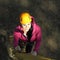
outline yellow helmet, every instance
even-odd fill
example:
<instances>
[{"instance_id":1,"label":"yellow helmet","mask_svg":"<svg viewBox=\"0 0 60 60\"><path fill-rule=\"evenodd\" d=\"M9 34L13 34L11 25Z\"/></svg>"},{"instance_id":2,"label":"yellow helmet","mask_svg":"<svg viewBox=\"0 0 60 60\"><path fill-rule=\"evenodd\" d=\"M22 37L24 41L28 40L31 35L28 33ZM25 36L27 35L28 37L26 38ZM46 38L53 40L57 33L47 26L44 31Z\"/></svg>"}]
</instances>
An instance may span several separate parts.
<instances>
[{"instance_id":1,"label":"yellow helmet","mask_svg":"<svg viewBox=\"0 0 60 60\"><path fill-rule=\"evenodd\" d=\"M22 24L26 24L31 22L31 18L29 13L25 12L21 14L20 17L20 23Z\"/></svg>"}]
</instances>

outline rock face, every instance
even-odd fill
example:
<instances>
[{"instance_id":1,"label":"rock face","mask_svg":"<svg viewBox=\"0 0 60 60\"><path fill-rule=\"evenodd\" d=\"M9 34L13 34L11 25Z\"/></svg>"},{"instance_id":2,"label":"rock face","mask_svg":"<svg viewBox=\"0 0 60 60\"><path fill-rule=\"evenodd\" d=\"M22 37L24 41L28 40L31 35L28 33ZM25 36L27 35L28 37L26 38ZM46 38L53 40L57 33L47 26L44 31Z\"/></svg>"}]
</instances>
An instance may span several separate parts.
<instances>
[{"instance_id":1,"label":"rock face","mask_svg":"<svg viewBox=\"0 0 60 60\"><path fill-rule=\"evenodd\" d=\"M47 57L54 58L57 60L59 60L60 52L60 2L59 4L60 1L58 0L29 0L31 1L27 0L26 1L24 0L11 0L13 1L9 0L7 0L3 1L5 0L0 0L0 35L3 34L3 37L4 35L7 39L8 40L9 40L7 44L10 42L10 46L11 44L13 46L12 42L13 44L13 38L11 39L10 40L11 36L10 35L14 34L13 33L13 31L16 25L17 26L19 23L19 18L18 17L21 12L26 11L30 12L32 16L33 15L35 18L35 20L37 23L38 24L42 27L42 32L43 32L42 36L43 34L41 45L39 54ZM6 32L1 29L3 29L7 31L7 35L9 35L6 37Z\"/></svg>"},{"instance_id":2,"label":"rock face","mask_svg":"<svg viewBox=\"0 0 60 60\"><path fill-rule=\"evenodd\" d=\"M9 60L10 59L7 48L7 34L5 30L0 30L0 60Z\"/></svg>"}]
</instances>

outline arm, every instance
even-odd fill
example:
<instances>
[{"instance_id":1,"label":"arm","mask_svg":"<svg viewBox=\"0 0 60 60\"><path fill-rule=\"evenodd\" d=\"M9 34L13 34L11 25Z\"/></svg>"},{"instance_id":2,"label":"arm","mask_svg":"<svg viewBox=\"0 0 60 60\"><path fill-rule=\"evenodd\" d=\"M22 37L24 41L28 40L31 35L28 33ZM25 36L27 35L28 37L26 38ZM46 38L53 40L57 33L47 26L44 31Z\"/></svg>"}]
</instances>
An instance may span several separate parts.
<instances>
[{"instance_id":1,"label":"arm","mask_svg":"<svg viewBox=\"0 0 60 60\"><path fill-rule=\"evenodd\" d=\"M34 51L38 52L38 51L40 47L42 37L42 33L40 28L37 34L36 43L34 49Z\"/></svg>"},{"instance_id":2,"label":"arm","mask_svg":"<svg viewBox=\"0 0 60 60\"><path fill-rule=\"evenodd\" d=\"M14 32L14 39L13 43L14 47L18 46L18 41L20 37L20 36L19 32Z\"/></svg>"}]
</instances>

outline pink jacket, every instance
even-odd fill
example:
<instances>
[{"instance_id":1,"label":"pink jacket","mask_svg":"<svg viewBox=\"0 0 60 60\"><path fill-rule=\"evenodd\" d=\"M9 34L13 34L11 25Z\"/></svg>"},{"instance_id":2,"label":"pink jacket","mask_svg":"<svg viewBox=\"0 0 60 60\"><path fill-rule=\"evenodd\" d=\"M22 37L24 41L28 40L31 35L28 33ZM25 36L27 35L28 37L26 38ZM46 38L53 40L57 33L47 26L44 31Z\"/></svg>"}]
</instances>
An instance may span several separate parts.
<instances>
[{"instance_id":1,"label":"pink jacket","mask_svg":"<svg viewBox=\"0 0 60 60\"><path fill-rule=\"evenodd\" d=\"M34 46L34 51L38 52L38 51L40 47L41 40L42 36L42 32L40 27L36 24L33 17L32 18L32 25L33 27L32 36L30 40L31 42L36 41L35 48ZM19 26L17 26L14 32L14 43L13 41L14 45L15 48L18 44L18 40L20 39L26 42L27 40L27 38L22 34L23 30L22 32L22 28L19 24Z\"/></svg>"}]
</instances>

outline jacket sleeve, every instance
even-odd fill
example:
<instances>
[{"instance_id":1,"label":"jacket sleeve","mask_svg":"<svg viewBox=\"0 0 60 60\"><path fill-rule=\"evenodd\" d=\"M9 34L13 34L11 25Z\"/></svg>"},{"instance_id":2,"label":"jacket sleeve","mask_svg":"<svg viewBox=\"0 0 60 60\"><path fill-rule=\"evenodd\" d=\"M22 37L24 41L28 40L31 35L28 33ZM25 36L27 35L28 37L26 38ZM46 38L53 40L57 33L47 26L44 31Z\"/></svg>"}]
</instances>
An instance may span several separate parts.
<instances>
[{"instance_id":1,"label":"jacket sleeve","mask_svg":"<svg viewBox=\"0 0 60 60\"><path fill-rule=\"evenodd\" d=\"M19 34L21 33L15 32L14 31L14 36L13 34L14 39L13 43L14 47L18 46L18 41L21 35Z\"/></svg>"},{"instance_id":2,"label":"jacket sleeve","mask_svg":"<svg viewBox=\"0 0 60 60\"><path fill-rule=\"evenodd\" d=\"M39 29L37 34L36 37L37 35L36 39L36 43L34 49L34 51L38 52L38 51L40 47L42 37L42 33L41 29Z\"/></svg>"}]
</instances>

